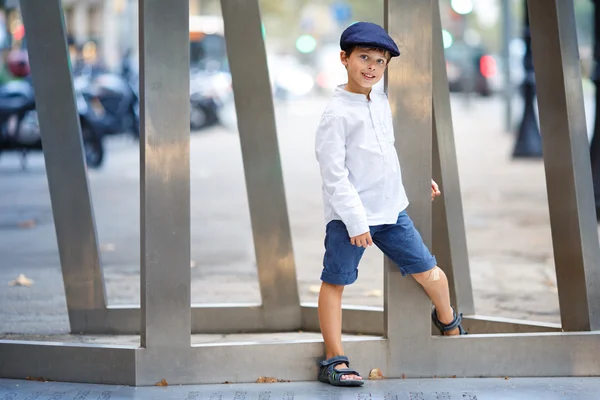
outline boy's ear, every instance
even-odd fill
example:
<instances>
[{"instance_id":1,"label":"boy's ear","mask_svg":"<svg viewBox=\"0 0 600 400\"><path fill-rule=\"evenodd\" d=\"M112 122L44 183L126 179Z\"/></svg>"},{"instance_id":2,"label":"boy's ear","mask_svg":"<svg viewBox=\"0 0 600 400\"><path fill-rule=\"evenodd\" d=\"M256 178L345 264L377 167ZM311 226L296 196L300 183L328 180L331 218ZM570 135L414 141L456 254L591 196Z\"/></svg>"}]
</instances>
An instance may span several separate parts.
<instances>
[{"instance_id":1,"label":"boy's ear","mask_svg":"<svg viewBox=\"0 0 600 400\"><path fill-rule=\"evenodd\" d=\"M346 52L342 50L341 52L340 50L340 59L343 65L347 66L348 62L348 58Z\"/></svg>"}]
</instances>

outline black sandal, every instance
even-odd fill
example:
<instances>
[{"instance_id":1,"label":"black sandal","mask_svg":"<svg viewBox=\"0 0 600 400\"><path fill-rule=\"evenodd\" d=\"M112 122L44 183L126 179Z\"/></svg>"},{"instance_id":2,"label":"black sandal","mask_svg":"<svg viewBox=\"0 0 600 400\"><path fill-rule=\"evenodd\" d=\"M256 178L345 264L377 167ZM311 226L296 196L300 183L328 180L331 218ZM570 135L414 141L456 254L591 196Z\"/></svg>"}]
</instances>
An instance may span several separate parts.
<instances>
[{"instance_id":1,"label":"black sandal","mask_svg":"<svg viewBox=\"0 0 600 400\"><path fill-rule=\"evenodd\" d=\"M345 364L349 367L350 364L346 356L336 356L320 362L319 373L319 381L325 383L335 386L341 386L356 387L364 385L364 380L341 380L342 376L347 375L352 375L361 376L358 372L350 368L339 369L335 369L336 365Z\"/></svg>"},{"instance_id":2,"label":"black sandal","mask_svg":"<svg viewBox=\"0 0 600 400\"><path fill-rule=\"evenodd\" d=\"M457 328L459 329L459 335L467 335L468 333L462 326L462 313L457 314L453 307L454 319L451 323L447 324L442 323L438 318L435 307L433 307L431 316L434 324L440 331L443 336L446 332L451 331Z\"/></svg>"}]
</instances>

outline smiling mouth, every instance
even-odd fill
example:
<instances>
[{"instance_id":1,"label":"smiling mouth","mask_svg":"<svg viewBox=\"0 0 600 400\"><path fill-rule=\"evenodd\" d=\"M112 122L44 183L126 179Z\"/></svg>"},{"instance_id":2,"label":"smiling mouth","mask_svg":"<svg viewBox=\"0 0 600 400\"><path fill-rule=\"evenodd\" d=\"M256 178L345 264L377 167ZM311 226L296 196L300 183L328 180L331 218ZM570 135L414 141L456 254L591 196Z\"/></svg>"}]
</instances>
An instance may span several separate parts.
<instances>
[{"instance_id":1,"label":"smiling mouth","mask_svg":"<svg viewBox=\"0 0 600 400\"><path fill-rule=\"evenodd\" d=\"M364 73L362 73L363 76L368 79L374 79L375 77L375 76L370 74Z\"/></svg>"}]
</instances>

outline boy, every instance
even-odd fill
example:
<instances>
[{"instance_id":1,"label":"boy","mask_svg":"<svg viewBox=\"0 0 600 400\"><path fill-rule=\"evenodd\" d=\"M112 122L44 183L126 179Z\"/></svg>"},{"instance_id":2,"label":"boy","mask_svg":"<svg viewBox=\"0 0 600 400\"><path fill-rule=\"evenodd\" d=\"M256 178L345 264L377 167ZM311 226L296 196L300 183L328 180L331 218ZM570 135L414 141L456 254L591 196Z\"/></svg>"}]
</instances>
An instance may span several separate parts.
<instances>
[{"instance_id":1,"label":"boy","mask_svg":"<svg viewBox=\"0 0 600 400\"><path fill-rule=\"evenodd\" d=\"M359 386L364 383L358 372L349 368L349 361L343 354L341 335L341 302L344 286L353 283L357 278L359 262L365 249L374 243L399 267L402 274L409 274L423 287L433 303L432 319L442 334L450 335L465 334L461 324L461 314L457 315L451 306L447 278L430 253L405 210L409 203L402 182L400 167L395 147L391 111L386 94L371 88L383 77L389 61L400 54L397 46L383 28L373 23L358 22L347 28L341 36L341 61L347 70L347 83L336 88L334 96L321 118L316 134L315 148L323 182L322 190L325 209L326 229L324 264L318 309L321 330L325 345L326 359L320 363L319 381L338 386ZM432 199L441 194L436 183L432 180Z\"/></svg>"}]
</instances>

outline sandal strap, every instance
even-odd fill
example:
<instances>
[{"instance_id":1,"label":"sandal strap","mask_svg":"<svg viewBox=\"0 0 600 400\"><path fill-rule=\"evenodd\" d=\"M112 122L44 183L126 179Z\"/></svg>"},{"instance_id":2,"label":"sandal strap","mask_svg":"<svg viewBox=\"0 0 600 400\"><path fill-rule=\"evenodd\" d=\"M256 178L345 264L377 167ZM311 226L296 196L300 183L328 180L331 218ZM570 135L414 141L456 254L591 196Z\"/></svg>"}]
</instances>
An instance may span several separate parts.
<instances>
[{"instance_id":1,"label":"sandal strap","mask_svg":"<svg viewBox=\"0 0 600 400\"><path fill-rule=\"evenodd\" d=\"M333 368L333 370L331 374L333 375L335 374L340 376L347 375L355 375L360 377L360 375L356 370L348 368L346 369L337 369Z\"/></svg>"},{"instance_id":2,"label":"sandal strap","mask_svg":"<svg viewBox=\"0 0 600 400\"><path fill-rule=\"evenodd\" d=\"M461 325L462 321L462 313L457 314L453 307L454 319L451 323L447 324L443 323L438 319L435 306L432 311L432 319L435 325L442 333L453 330L459 327L461 335L463 330Z\"/></svg>"},{"instance_id":3,"label":"sandal strap","mask_svg":"<svg viewBox=\"0 0 600 400\"><path fill-rule=\"evenodd\" d=\"M337 365L342 364L346 364L349 368L350 364L347 356L335 356L331 358L326 360L321 361L320 364L322 368L328 368L331 366L335 367Z\"/></svg>"}]
</instances>

